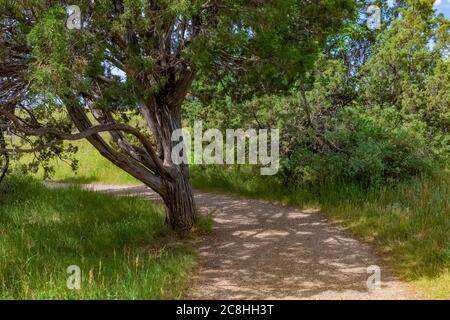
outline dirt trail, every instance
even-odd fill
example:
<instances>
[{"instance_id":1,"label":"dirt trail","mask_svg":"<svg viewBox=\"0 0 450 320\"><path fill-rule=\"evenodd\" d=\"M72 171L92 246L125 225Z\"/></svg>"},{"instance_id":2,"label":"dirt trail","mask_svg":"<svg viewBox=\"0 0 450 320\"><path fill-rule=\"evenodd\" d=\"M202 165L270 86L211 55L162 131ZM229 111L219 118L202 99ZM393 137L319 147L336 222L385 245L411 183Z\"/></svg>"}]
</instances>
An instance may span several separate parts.
<instances>
[{"instance_id":1,"label":"dirt trail","mask_svg":"<svg viewBox=\"0 0 450 320\"><path fill-rule=\"evenodd\" d=\"M195 278L188 298L193 299L387 299L414 299L406 285L394 278L385 265L373 252L369 246L356 240L315 210L300 210L256 200L248 200L210 193L196 192L197 204L201 211L213 213L215 223L213 233L197 244L200 257L200 272ZM116 195L140 195L152 199L158 199L157 195L146 187L132 187L89 185L89 189ZM382 288L369 291L367 287L367 268L375 264L381 268Z\"/></svg>"}]
</instances>

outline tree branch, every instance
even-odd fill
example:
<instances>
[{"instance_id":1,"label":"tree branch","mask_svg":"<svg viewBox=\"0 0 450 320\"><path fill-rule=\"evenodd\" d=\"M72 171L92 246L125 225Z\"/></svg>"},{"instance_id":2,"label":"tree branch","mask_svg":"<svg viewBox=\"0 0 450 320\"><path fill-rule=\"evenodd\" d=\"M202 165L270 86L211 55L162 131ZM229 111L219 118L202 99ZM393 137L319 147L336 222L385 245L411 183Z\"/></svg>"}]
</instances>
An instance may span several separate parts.
<instances>
[{"instance_id":1,"label":"tree branch","mask_svg":"<svg viewBox=\"0 0 450 320\"><path fill-rule=\"evenodd\" d=\"M16 129L27 135L41 136L52 135L62 140L74 141L84 139L102 132L117 131L121 131L129 133L135 136L143 145L146 151L147 151L154 162L159 173L163 175L168 175L167 171L164 167L161 161L157 156L151 144L141 132L130 126L123 124L112 123L108 124L93 126L75 134L73 134L62 132L54 128L48 128L40 127L36 128L24 126L18 117L4 110L0 110L0 115L2 115L11 121Z\"/></svg>"}]
</instances>

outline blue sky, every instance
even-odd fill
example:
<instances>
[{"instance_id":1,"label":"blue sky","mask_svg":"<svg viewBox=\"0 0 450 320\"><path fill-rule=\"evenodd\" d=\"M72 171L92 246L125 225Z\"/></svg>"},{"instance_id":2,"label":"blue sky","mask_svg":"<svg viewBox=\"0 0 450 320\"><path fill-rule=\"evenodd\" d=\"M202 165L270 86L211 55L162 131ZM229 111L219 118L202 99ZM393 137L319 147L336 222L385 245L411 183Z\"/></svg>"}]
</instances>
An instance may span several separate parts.
<instances>
[{"instance_id":1,"label":"blue sky","mask_svg":"<svg viewBox=\"0 0 450 320\"><path fill-rule=\"evenodd\" d=\"M437 12L442 13L444 14L446 18L450 19L450 0L436 0L434 5Z\"/></svg>"}]
</instances>

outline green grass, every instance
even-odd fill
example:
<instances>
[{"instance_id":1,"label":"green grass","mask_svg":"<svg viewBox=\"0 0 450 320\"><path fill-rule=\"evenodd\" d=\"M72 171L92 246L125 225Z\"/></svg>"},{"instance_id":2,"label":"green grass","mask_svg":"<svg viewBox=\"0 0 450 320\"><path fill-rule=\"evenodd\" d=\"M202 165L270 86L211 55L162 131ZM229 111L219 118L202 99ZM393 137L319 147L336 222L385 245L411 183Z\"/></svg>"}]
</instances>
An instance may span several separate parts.
<instances>
[{"instance_id":1,"label":"green grass","mask_svg":"<svg viewBox=\"0 0 450 320\"><path fill-rule=\"evenodd\" d=\"M373 244L382 256L386 258L400 278L412 283L422 297L432 299L450 299L450 173L442 170L434 177L420 177L398 184L371 190L365 190L355 185L341 184L323 185L319 187L298 189L290 188L273 177L262 177L245 167L237 168L215 167L197 167L192 169L194 184L197 189L212 190L230 193L247 197L263 199L299 207L316 207L321 209L323 213L345 227L358 237Z\"/></svg>"},{"instance_id":2,"label":"green grass","mask_svg":"<svg viewBox=\"0 0 450 320\"><path fill-rule=\"evenodd\" d=\"M230 193L245 197L262 199L283 203L301 208L312 207L320 208L324 214L338 222L360 238L372 243L382 256L387 258L397 274L403 279L412 283L425 298L450 299L450 172L441 170L434 178L426 177L416 178L404 183L368 191L354 185L342 184L325 185L312 188L293 188L281 182L275 177L261 177L258 173L244 166L234 167L195 166L191 169L194 186L198 189ZM80 172L75 176L66 164L57 165L56 180L122 184L132 184L139 183L110 164L89 147L85 142L81 142Z\"/></svg>"},{"instance_id":3,"label":"green grass","mask_svg":"<svg viewBox=\"0 0 450 320\"><path fill-rule=\"evenodd\" d=\"M165 218L162 206L134 197L118 198L81 190L76 188L52 190L46 188L35 180L27 178L12 178L0 187L0 299L181 299L189 277L196 264L196 257L188 239L182 239L169 230L165 223ZM70 290L66 288L67 268L72 265L80 266L82 274L81 290Z\"/></svg>"},{"instance_id":4,"label":"green grass","mask_svg":"<svg viewBox=\"0 0 450 320\"><path fill-rule=\"evenodd\" d=\"M68 163L57 159L52 160L51 163L55 170L55 174L51 178L55 181L84 184L91 183L105 184L122 185L135 185L140 184L136 179L124 171L119 169L108 160L104 158L85 140L73 142L71 143L78 147L79 151L76 155L76 157L79 161L79 168L74 172ZM25 164L28 160L29 156L25 156L20 162ZM40 170L36 176L38 178L42 178L44 173Z\"/></svg>"}]
</instances>

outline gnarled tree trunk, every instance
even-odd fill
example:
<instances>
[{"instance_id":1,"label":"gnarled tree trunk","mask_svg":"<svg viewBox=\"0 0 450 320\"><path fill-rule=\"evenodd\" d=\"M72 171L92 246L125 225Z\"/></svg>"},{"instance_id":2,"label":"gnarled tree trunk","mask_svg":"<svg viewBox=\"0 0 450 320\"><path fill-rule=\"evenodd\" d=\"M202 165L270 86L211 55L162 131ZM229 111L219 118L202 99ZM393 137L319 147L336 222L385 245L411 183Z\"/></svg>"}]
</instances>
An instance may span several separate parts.
<instances>
[{"instance_id":1,"label":"gnarled tree trunk","mask_svg":"<svg viewBox=\"0 0 450 320\"><path fill-rule=\"evenodd\" d=\"M177 164L172 161L172 148L180 142L172 141L172 134L174 130L181 129L181 103L167 103L165 99L153 99L153 101L140 104L140 110L146 121L156 141L156 153L153 160L148 151L130 142L121 132L115 131L110 132L113 139L122 150L120 153L107 142L97 133L86 138L102 155L114 164L145 184L159 194L165 203L167 210L167 221L175 231L189 231L193 226L197 213L191 180L189 174L188 164ZM68 112L79 131L83 132L92 127L92 123L86 115L84 110L72 100L66 100ZM111 114L106 110L96 110L96 120L104 124L114 122Z\"/></svg>"},{"instance_id":2,"label":"gnarled tree trunk","mask_svg":"<svg viewBox=\"0 0 450 320\"><path fill-rule=\"evenodd\" d=\"M180 165L178 169L179 174L177 179L172 182L168 182L165 187L165 192L163 196L163 200L167 208L167 220L173 229L178 230L190 230L192 227L195 220L196 212L196 208L192 186L187 165Z\"/></svg>"},{"instance_id":3,"label":"gnarled tree trunk","mask_svg":"<svg viewBox=\"0 0 450 320\"><path fill-rule=\"evenodd\" d=\"M157 153L170 173L173 179L165 179L163 183L164 187L162 192L160 193L167 208L167 219L174 230L190 230L193 226L196 214L196 208L192 184L189 172L188 164L174 164L172 157L172 151L175 145L179 143L178 141L172 141L172 135L174 131L182 128L181 117L181 110L179 105L174 103L167 103L167 97L154 99L150 104L140 108L148 125L156 139L157 143Z\"/></svg>"}]
</instances>

